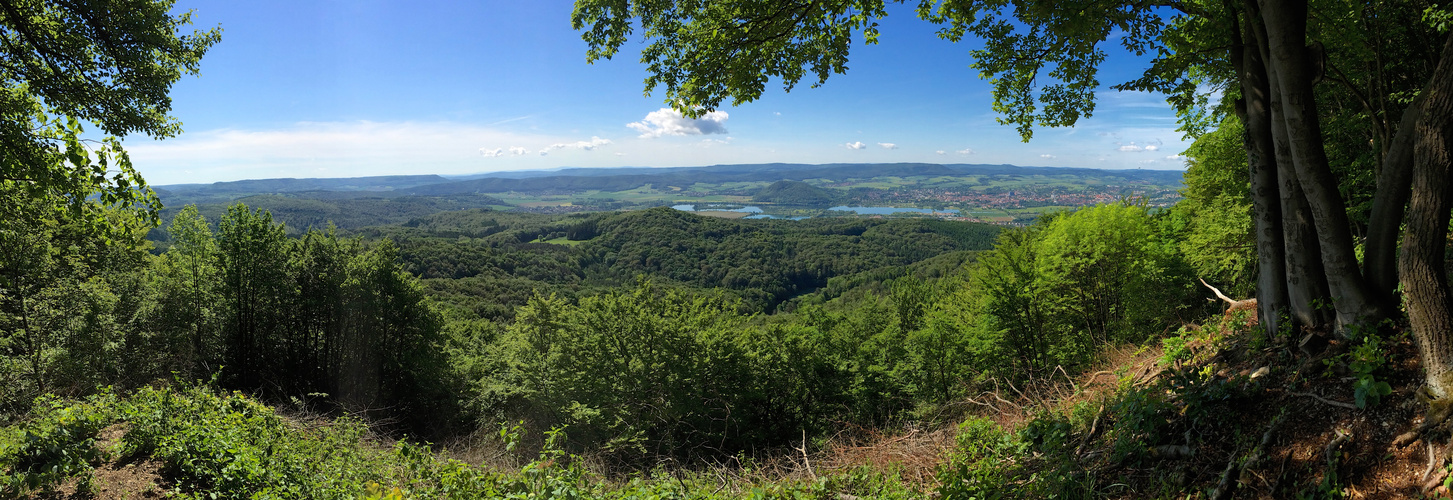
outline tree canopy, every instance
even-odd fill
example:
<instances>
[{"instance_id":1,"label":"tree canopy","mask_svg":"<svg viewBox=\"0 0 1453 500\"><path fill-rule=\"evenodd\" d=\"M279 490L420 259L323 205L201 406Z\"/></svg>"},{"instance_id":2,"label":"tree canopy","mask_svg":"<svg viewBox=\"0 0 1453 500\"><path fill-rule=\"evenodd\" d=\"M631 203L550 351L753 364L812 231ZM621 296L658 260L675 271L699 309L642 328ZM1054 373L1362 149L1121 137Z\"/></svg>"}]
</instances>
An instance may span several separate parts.
<instances>
[{"instance_id":1,"label":"tree canopy","mask_svg":"<svg viewBox=\"0 0 1453 500\"><path fill-rule=\"evenodd\" d=\"M174 0L109 0L80 2L68 0L0 0L0 112L0 188L24 190L30 197L55 197L75 210L92 194L99 194L101 203L145 206L154 220L158 205L121 147L118 139L137 133L160 139L180 133L180 122L167 114L171 108L170 87L184 74L198 74L201 57L220 38L221 28L183 33L192 20L191 12L172 14ZM109 137L98 143L82 139L82 123L92 123Z\"/></svg>"}]
</instances>

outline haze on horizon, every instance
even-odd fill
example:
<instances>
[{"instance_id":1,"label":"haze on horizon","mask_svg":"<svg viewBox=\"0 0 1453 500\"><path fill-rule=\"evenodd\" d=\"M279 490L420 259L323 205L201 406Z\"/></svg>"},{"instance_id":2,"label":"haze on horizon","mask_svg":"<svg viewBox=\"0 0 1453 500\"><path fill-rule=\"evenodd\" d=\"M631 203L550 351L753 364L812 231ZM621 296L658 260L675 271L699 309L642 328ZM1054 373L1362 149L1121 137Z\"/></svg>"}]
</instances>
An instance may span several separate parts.
<instances>
[{"instance_id":1,"label":"haze on horizon","mask_svg":"<svg viewBox=\"0 0 1453 500\"><path fill-rule=\"evenodd\" d=\"M223 39L203 58L201 77L183 79L175 86L173 115L183 122L184 134L164 141L133 137L125 143L141 173L154 185L257 179L429 174L453 175L578 167L663 167L758 163L964 163L1120 169L1184 169L1181 153L1189 144L1176 129L1175 114L1160 96L1107 89L1139 74L1148 59L1112 52L1098 79L1104 84L1094 116L1069 129L1037 128L1033 141L1022 143L1013 128L996 123L987 83L968 67L974 40L954 44L935 38L933 27L898 4L882 24L879 45L855 45L847 74L835 75L820 89L801 84L788 95L773 81L761 100L689 120L666 108L660 95L642 95L645 72L631 43L616 60L585 64L585 45L570 27L570 2L435 2L424 5L393 0L308 2L210 3L183 0L176 9L195 9L197 27L223 26Z\"/></svg>"}]
</instances>

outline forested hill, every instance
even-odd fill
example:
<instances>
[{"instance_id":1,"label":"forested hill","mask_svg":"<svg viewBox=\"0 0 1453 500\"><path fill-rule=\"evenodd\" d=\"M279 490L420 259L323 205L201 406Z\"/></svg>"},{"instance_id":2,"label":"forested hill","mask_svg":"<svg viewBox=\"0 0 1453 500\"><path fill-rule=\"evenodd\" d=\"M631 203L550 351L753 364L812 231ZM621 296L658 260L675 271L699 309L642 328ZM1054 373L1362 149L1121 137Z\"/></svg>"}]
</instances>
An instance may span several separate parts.
<instances>
[{"instance_id":1,"label":"forested hill","mask_svg":"<svg viewBox=\"0 0 1453 500\"><path fill-rule=\"evenodd\" d=\"M370 239L388 237L398 242L405 267L422 278L435 297L489 319L506 320L537 291L573 296L631 283L637 276L649 276L665 284L703 289L720 288L743 299L747 308L766 312L787 299L821 289L833 278L919 262L945 254L990 249L999 229L991 225L929 219L874 219L828 218L801 220L733 220L704 217L667 208L640 211L562 215L525 214L485 210L447 212L410 221L402 225L369 228L359 233Z\"/></svg>"},{"instance_id":2,"label":"forested hill","mask_svg":"<svg viewBox=\"0 0 1453 500\"><path fill-rule=\"evenodd\" d=\"M822 207L829 206L839 198L832 192L800 181L783 180L774 183L757 192L752 198L753 202L787 205Z\"/></svg>"}]
</instances>

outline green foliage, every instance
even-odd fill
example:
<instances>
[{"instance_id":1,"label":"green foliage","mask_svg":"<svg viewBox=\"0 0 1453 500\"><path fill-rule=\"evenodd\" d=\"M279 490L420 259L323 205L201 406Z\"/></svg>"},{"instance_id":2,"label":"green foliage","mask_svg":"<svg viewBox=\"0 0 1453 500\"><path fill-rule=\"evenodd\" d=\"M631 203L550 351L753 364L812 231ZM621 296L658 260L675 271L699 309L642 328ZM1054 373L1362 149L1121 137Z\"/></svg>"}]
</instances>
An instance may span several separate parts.
<instances>
[{"instance_id":1,"label":"green foliage","mask_svg":"<svg viewBox=\"0 0 1453 500\"><path fill-rule=\"evenodd\" d=\"M1380 370L1386 363L1386 356L1381 347L1379 338L1375 333L1363 336L1363 342L1346 355L1348 366L1355 380L1353 385L1355 403L1360 408L1376 405L1382 397L1391 394L1391 387L1388 382L1377 380L1374 373Z\"/></svg>"},{"instance_id":2,"label":"green foliage","mask_svg":"<svg viewBox=\"0 0 1453 500\"><path fill-rule=\"evenodd\" d=\"M50 396L41 397L34 402L29 420L0 435L0 492L9 497L18 497L26 493L51 490L66 479L79 475L83 476L82 484L87 483L94 465L102 459L107 451L97 448L95 441L98 431L112 422L116 397L107 391L82 401L68 401Z\"/></svg>"},{"instance_id":3,"label":"green foliage","mask_svg":"<svg viewBox=\"0 0 1453 500\"><path fill-rule=\"evenodd\" d=\"M1099 205L1056 218L1046 227L1039 246L1036 271L1049 287L1055 289L1057 300L1051 303L1052 314L1060 317L1071 333L1060 344L1085 352L1094 351L1091 346L1108 342L1138 342L1147 337L1155 321L1166 316L1175 302L1169 273L1173 256L1164 251L1149 214L1141 207L1118 205Z\"/></svg>"},{"instance_id":4,"label":"green foliage","mask_svg":"<svg viewBox=\"0 0 1453 500\"><path fill-rule=\"evenodd\" d=\"M972 417L960 424L955 448L939 471L938 476L941 483L937 492L942 498L950 500L981 500L1013 497L1012 491L1007 483L1014 472L1003 466L1009 458L1023 451L1024 443L1013 433L1006 432L991 420L979 417ZM1036 432L1027 429L1026 438L1033 440Z\"/></svg>"},{"instance_id":5,"label":"green foliage","mask_svg":"<svg viewBox=\"0 0 1453 500\"><path fill-rule=\"evenodd\" d=\"M1185 153L1189 160L1185 178L1184 199L1173 207L1168 218L1172 224L1183 225L1173 230L1180 251L1198 276L1221 286L1232 296L1250 296L1255 288L1256 263L1255 243L1252 225L1249 179L1243 142L1243 129L1238 119L1229 118L1213 131L1199 137Z\"/></svg>"},{"instance_id":6,"label":"green foliage","mask_svg":"<svg viewBox=\"0 0 1453 500\"><path fill-rule=\"evenodd\" d=\"M154 220L158 203L120 146L119 138L137 132L159 138L174 136L180 131L179 123L167 114L172 104L167 92L183 73L196 74L201 56L220 37L220 29L182 34L191 21L191 13L172 14L172 1L134 2L27 2L10 5L0 17L5 42L0 50L8 64L0 76L0 143L5 145L0 158L0 189L18 189L41 205L0 204L0 219L9 221L64 209L96 226L105 223L99 207L141 207L146 217ZM85 146L80 121L94 123L108 136L95 148Z\"/></svg>"}]
</instances>

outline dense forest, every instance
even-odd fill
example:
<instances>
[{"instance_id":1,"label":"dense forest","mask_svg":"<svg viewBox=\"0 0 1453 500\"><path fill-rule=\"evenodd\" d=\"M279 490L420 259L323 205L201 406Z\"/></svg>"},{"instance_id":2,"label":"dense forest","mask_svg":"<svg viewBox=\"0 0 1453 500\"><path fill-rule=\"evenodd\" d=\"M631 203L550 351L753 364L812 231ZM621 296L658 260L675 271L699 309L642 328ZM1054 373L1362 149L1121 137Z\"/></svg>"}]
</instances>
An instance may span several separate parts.
<instances>
[{"instance_id":1,"label":"dense forest","mask_svg":"<svg viewBox=\"0 0 1453 500\"><path fill-rule=\"evenodd\" d=\"M197 202L162 206L120 144L128 133L164 139L179 132L166 91L220 39L219 29L181 34L191 17L170 13L170 2L0 2L0 268L0 497L173 496L184 498L913 498L1286 497L1313 498L1446 496L1453 481L1448 443L1453 385L1453 310L1447 271L1453 114L1452 9L1439 3L1232 2L1102 3L1071 12L1055 2L1003 4L925 3L916 11L951 40L977 35L976 68L994 80L995 108L1028 139L1035 125L1070 125L1093 110L1100 41L1159 54L1142 78L1116 88L1167 93L1193 138L1179 203L1157 207L1137 197L1045 214L1018 228L927 218L718 219L663 207L554 214L521 211L486 193L515 189L624 189L703 173L683 170L448 179L422 175L335 182L280 180L177 189ZM769 75L793 85L812 70L820 83L844 67L851 39L887 15L881 2L789 3L742 0L690 3L578 0L574 16L593 61L617 54L639 21L653 86L661 84L670 104L691 113L758 98ZM784 202L821 197L802 182L830 169L937 175L953 166L719 166L703 172L727 180L778 174L763 195Z\"/></svg>"}]
</instances>

